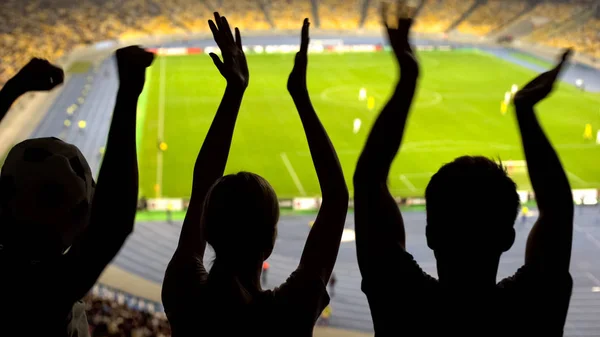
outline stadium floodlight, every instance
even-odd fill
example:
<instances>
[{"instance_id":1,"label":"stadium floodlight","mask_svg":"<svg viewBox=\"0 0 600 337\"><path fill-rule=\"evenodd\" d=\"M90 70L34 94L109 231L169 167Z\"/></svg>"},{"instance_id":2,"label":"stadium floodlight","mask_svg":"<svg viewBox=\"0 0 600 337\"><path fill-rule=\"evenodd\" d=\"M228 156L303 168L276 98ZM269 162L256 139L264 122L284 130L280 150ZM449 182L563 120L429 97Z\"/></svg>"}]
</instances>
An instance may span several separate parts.
<instances>
[{"instance_id":1,"label":"stadium floodlight","mask_svg":"<svg viewBox=\"0 0 600 337\"><path fill-rule=\"evenodd\" d=\"M87 125L87 124L85 120L80 120L78 123L79 128L81 129L85 129Z\"/></svg>"},{"instance_id":2,"label":"stadium floodlight","mask_svg":"<svg viewBox=\"0 0 600 337\"><path fill-rule=\"evenodd\" d=\"M577 79L576 82L575 82L578 87L581 87L582 86L584 82L583 79Z\"/></svg>"}]
</instances>

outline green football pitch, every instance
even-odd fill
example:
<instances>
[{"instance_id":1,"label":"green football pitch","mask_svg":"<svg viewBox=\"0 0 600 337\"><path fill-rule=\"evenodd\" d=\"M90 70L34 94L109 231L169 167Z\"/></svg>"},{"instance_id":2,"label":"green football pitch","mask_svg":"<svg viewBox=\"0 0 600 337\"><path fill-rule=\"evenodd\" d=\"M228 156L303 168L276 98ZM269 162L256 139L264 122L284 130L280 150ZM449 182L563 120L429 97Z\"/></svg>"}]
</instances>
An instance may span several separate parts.
<instances>
[{"instance_id":1,"label":"green football pitch","mask_svg":"<svg viewBox=\"0 0 600 337\"><path fill-rule=\"evenodd\" d=\"M392 168L389 179L390 189L396 196L421 196L431 176L443 164L461 155L483 155L507 161L522 161L524 157L513 111L501 115L500 106L505 94L514 84L523 85L534 76L534 72L482 52L472 51L428 51L419 53L423 74L407 127L402 149ZM195 160L223 94L225 82L207 55L158 57L149 73L138 119L138 128L141 195L157 197L156 185L161 186L160 196L172 198L189 197ZM244 170L258 173L269 180L281 198L319 196L320 190L301 123L286 87L287 78L293 64L294 54L247 55L250 71L250 83L238 118L227 168L228 173ZM396 71L392 56L386 52L365 54L309 54L308 86L313 103L338 153L350 191L354 168L371 126L390 93L396 80ZM585 124L590 123L594 126L594 136L600 122L600 95L582 92L567 84L560 84L551 98L539 105L538 114L568 173L573 188L600 188L600 146L583 138ZM511 174L521 189L530 189L526 170L516 168ZM369 111L367 101L358 100L361 87L375 100L375 108ZM158 154L158 141L163 139L169 148L162 154ZM354 119L362 120L359 132L354 133Z\"/></svg>"}]
</instances>

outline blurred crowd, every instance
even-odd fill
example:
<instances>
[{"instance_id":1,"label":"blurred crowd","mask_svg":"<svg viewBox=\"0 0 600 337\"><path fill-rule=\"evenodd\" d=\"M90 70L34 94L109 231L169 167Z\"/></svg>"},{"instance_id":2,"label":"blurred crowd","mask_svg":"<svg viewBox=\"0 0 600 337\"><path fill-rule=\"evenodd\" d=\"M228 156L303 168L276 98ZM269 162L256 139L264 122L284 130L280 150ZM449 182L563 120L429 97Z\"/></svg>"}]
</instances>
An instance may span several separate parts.
<instances>
[{"instance_id":1,"label":"blurred crowd","mask_svg":"<svg viewBox=\"0 0 600 337\"><path fill-rule=\"evenodd\" d=\"M484 35L488 34L497 28L501 27L517 15L525 10L528 5L523 1L517 1L491 0L485 5L478 6L469 17L456 28L462 33L478 35Z\"/></svg>"},{"instance_id":2,"label":"blurred crowd","mask_svg":"<svg viewBox=\"0 0 600 337\"><path fill-rule=\"evenodd\" d=\"M164 313L152 313L145 311L131 308L125 304L120 304L114 300L88 295L84 300L86 307L86 313L90 330L91 337L165 337L171 335L170 327Z\"/></svg>"},{"instance_id":3,"label":"blurred crowd","mask_svg":"<svg viewBox=\"0 0 600 337\"><path fill-rule=\"evenodd\" d=\"M215 10L226 14L241 30L296 29L297 22L308 16L319 28L328 29L353 30L362 27L369 29L379 29L379 12L381 0L208 0L172 0L167 2L156 0L55 0L4 0L0 14L0 58L3 62L0 66L0 85L4 83L33 56L56 61L67 52L78 46L105 40L126 40L151 35L186 34L208 32L206 22ZM490 0L473 8L476 0L425 0L414 30L424 33L444 33L471 9L473 11L455 28L462 33L483 36L493 32L521 14L528 19L542 17L547 20L529 35L528 39L555 47L571 46L576 42L575 50L598 56L599 51L598 19L593 18L586 22L557 32L553 27L574 18L589 8L593 2L573 3L557 3L539 2L529 11L527 1Z\"/></svg>"}]
</instances>

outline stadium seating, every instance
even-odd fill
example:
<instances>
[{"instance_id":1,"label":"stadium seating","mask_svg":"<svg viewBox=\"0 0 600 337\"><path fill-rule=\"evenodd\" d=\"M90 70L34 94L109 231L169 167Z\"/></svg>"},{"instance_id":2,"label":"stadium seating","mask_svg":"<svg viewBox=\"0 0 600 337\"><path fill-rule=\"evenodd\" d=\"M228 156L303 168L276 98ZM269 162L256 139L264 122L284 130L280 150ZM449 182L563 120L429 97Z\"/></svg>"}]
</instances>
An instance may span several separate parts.
<instances>
[{"instance_id":1,"label":"stadium seating","mask_svg":"<svg viewBox=\"0 0 600 337\"><path fill-rule=\"evenodd\" d=\"M318 12L320 23L320 28L325 29L334 29L343 30L356 29L360 23L361 13L361 6L362 1L358 0L322 0L318 2Z\"/></svg>"},{"instance_id":2,"label":"stadium seating","mask_svg":"<svg viewBox=\"0 0 600 337\"><path fill-rule=\"evenodd\" d=\"M565 3L541 3L535 7L529 15L532 18L542 18L547 20L547 23L537 26L535 31L529 36L529 39L537 42L546 43L552 30L550 27L564 22L572 17L585 6L581 4Z\"/></svg>"},{"instance_id":3,"label":"stadium seating","mask_svg":"<svg viewBox=\"0 0 600 337\"><path fill-rule=\"evenodd\" d=\"M422 11L419 13L414 30L423 33L438 33L445 32L467 9L471 7L475 0L425 0ZM380 12L381 0L370 0L364 25L365 29L380 29Z\"/></svg>"},{"instance_id":4,"label":"stadium seating","mask_svg":"<svg viewBox=\"0 0 600 337\"><path fill-rule=\"evenodd\" d=\"M491 0L486 3L478 6L457 28L459 32L474 35L487 35L494 29L501 27L511 19L524 10L527 6L525 2L519 1L513 1L509 2L502 0Z\"/></svg>"},{"instance_id":5,"label":"stadium seating","mask_svg":"<svg viewBox=\"0 0 600 337\"><path fill-rule=\"evenodd\" d=\"M271 26L267 21L265 14L260 7L258 2L250 0L236 1L219 1L213 0L206 2L212 11L217 11L226 15L228 20L233 23L242 30L267 30L271 28ZM204 20L204 24L206 27L206 20Z\"/></svg>"},{"instance_id":6,"label":"stadium seating","mask_svg":"<svg viewBox=\"0 0 600 337\"><path fill-rule=\"evenodd\" d=\"M146 311L138 310L110 299L94 296L90 294L83 299L86 306L86 313L90 327L93 336L149 336L166 337L171 335L171 330L167 320L164 314L152 314Z\"/></svg>"},{"instance_id":7,"label":"stadium seating","mask_svg":"<svg viewBox=\"0 0 600 337\"><path fill-rule=\"evenodd\" d=\"M364 14L365 18L364 29L380 30L380 11L381 0L370 0L365 14L362 9L365 0L240 0L233 1L215 0L173 0L169 1L143 0L120 1L116 0L97 1L55 0L49 8L43 0L4 0L0 14L0 86L4 83L32 57L40 57L55 61L67 52L78 46L111 39L127 40L149 35L155 35L210 32L205 21L211 18L213 11L221 11L242 30L265 30L273 28L296 30L303 18L318 14L320 29L351 30L358 27ZM558 33L550 28L571 19L575 14L586 9L585 4L540 2L525 18L545 18L548 23L542 24L527 38L531 41L557 47L575 46L577 51L599 57L598 19L592 19ZM513 1L491 0L477 8L457 27L460 32L477 35L485 35L506 22L524 9L524 1ZM423 33L445 33L473 4L476 0L425 0L424 5L415 26L415 31Z\"/></svg>"},{"instance_id":8,"label":"stadium seating","mask_svg":"<svg viewBox=\"0 0 600 337\"><path fill-rule=\"evenodd\" d=\"M302 20L307 17L312 20L313 16L312 6L310 0L271 0L268 6L271 17L277 29L292 29L297 30L301 25Z\"/></svg>"}]
</instances>

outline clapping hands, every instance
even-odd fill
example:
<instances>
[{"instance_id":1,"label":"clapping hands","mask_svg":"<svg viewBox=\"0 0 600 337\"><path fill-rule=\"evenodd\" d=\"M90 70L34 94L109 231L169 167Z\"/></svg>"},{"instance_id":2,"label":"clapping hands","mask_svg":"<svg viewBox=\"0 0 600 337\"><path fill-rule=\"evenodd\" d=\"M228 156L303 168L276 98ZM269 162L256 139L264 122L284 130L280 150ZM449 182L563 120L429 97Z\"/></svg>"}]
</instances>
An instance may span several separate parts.
<instances>
[{"instance_id":1,"label":"clapping hands","mask_svg":"<svg viewBox=\"0 0 600 337\"><path fill-rule=\"evenodd\" d=\"M515 95L514 102L515 106L520 107L532 107L548 96L552 92L555 83L564 65L569 59L572 53L572 49L567 49L562 55L561 59L557 65L553 69L541 74L525 86Z\"/></svg>"},{"instance_id":2,"label":"clapping hands","mask_svg":"<svg viewBox=\"0 0 600 337\"><path fill-rule=\"evenodd\" d=\"M288 90L292 96L294 96L303 93L307 93L307 83L306 78L308 58L307 57L309 41L309 28L310 24L308 18L304 19L301 35L301 42L300 51L296 54L294 67L289 77L287 85Z\"/></svg>"},{"instance_id":3,"label":"clapping hands","mask_svg":"<svg viewBox=\"0 0 600 337\"><path fill-rule=\"evenodd\" d=\"M397 27L393 28L388 25L388 3L382 3L381 12L382 22L386 29L389 41L400 66L403 77L404 76L418 77L419 73L419 65L409 40L409 35L413 22L414 10L407 5L406 0L400 0L397 4L397 12L396 16L397 20Z\"/></svg>"}]
</instances>

